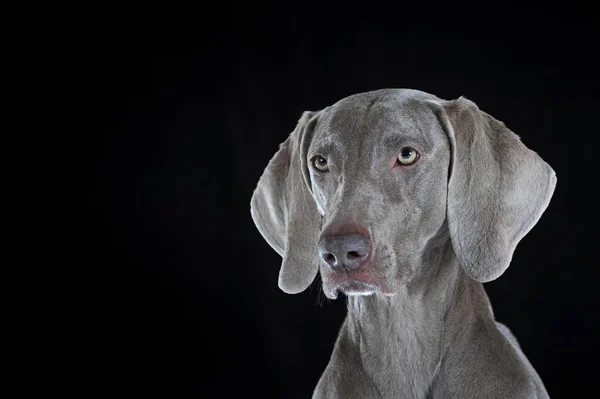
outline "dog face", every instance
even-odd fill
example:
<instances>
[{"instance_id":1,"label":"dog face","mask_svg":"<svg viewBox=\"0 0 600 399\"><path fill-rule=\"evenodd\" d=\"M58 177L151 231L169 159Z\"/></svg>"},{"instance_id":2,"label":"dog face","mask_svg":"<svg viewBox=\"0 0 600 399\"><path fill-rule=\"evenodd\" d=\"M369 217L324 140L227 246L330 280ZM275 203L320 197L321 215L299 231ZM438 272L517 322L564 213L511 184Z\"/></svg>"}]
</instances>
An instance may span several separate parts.
<instances>
[{"instance_id":1,"label":"dog face","mask_svg":"<svg viewBox=\"0 0 600 399\"><path fill-rule=\"evenodd\" d=\"M280 288L290 294L305 290L320 269L325 295L335 299L340 291L350 295L365 295L377 292L391 295L416 276L434 249L449 241L466 274L480 282L490 281L500 276L508 266L517 243L537 222L548 205L556 184L555 172L536 153L525 147L517 135L464 97L449 102L417 90L389 89L352 95L319 112L304 112L296 127L269 163L258 184L251 201L251 214L258 229L267 242L284 258L278 279Z\"/></svg>"},{"instance_id":2,"label":"dog face","mask_svg":"<svg viewBox=\"0 0 600 399\"><path fill-rule=\"evenodd\" d=\"M348 98L323 111L314 127L314 133L307 154L311 190L323 223L319 236L320 270L324 292L328 298L335 298L340 290L348 295L372 294L376 291L386 294L393 294L417 272L428 253L437 242L446 218L447 189L450 148L449 140L430 105L411 98L380 95L365 96L360 95Z\"/></svg>"}]
</instances>

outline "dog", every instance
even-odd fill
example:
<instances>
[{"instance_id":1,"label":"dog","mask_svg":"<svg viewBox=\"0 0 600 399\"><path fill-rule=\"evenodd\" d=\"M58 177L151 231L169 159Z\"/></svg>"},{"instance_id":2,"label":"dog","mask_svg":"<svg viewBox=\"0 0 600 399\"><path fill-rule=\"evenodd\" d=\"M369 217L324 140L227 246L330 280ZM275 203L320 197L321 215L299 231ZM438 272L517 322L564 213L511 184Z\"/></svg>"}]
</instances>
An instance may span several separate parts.
<instances>
[{"instance_id":1,"label":"dog","mask_svg":"<svg viewBox=\"0 0 600 399\"><path fill-rule=\"evenodd\" d=\"M270 246L283 257L278 286L290 295L304 291L320 271L324 295L334 300L342 292L347 298L348 313L337 338L331 359L314 391L313 398L549 398L546 389L509 329L496 321L482 283L499 278L508 267L518 242L533 228L550 202L557 180L554 170L501 122L479 109L475 103L464 97L449 101L413 89L383 89L352 95L320 111L304 111L296 127L269 162L251 198L251 214L256 227Z\"/></svg>"}]
</instances>

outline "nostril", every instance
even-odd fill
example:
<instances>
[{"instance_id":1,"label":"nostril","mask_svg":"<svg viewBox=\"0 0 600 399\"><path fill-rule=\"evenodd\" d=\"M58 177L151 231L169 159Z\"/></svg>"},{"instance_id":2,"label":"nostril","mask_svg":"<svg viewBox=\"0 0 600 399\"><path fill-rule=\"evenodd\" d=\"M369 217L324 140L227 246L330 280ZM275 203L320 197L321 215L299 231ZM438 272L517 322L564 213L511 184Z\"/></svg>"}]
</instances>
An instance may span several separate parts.
<instances>
[{"instance_id":1,"label":"nostril","mask_svg":"<svg viewBox=\"0 0 600 399\"><path fill-rule=\"evenodd\" d=\"M333 254L329 253L325 254L324 253L323 259L329 264L331 264L335 262L335 256Z\"/></svg>"},{"instance_id":2,"label":"nostril","mask_svg":"<svg viewBox=\"0 0 600 399\"><path fill-rule=\"evenodd\" d=\"M360 258L364 255L359 254L357 251L351 251L347 253L348 259L355 259Z\"/></svg>"}]
</instances>

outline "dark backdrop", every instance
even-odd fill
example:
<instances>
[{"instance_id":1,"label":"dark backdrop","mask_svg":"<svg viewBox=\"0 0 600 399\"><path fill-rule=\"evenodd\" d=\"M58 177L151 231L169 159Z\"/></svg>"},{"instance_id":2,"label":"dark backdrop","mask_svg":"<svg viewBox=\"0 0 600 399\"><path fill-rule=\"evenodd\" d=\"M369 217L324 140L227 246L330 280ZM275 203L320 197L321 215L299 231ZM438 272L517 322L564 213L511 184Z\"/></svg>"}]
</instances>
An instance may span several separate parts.
<instances>
[{"instance_id":1,"label":"dark backdrop","mask_svg":"<svg viewBox=\"0 0 600 399\"><path fill-rule=\"evenodd\" d=\"M290 3L238 5L227 3L208 9L170 14L161 9L109 12L89 45L95 54L94 71L81 83L97 101L94 124L103 132L94 148L97 175L94 197L99 248L93 271L106 278L107 286L98 296L99 346L106 349L110 365L101 373L103 385L115 383L133 393L158 393L170 398L221 392L218 396L309 397L329 358L335 338L346 311L343 298L333 302L323 301L316 286L301 295L286 295L276 287L280 259L255 230L249 211L250 196L265 166L305 110L318 110L348 95L377 88L416 88L449 99L464 95L520 135L526 145L537 152L557 171L558 185L547 212L517 249L510 269L498 280L485 285L498 320L510 326L553 397L585 397L584 391L598 385L598 274L597 159L599 66L592 13L585 10L539 10L526 16L522 10L507 10L510 16L492 18L498 11L486 11L475 17L469 7L425 8L417 15L400 3L393 8L373 3L328 10L322 6Z\"/></svg>"}]
</instances>

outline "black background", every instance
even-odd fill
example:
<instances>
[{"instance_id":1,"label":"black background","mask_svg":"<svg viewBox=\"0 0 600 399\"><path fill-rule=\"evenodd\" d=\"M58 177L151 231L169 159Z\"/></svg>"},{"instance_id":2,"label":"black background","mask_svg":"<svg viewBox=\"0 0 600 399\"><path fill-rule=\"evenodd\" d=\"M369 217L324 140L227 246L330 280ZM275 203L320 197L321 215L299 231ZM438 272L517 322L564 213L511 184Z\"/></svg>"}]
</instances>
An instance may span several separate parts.
<instances>
[{"instance_id":1,"label":"black background","mask_svg":"<svg viewBox=\"0 0 600 399\"><path fill-rule=\"evenodd\" d=\"M464 95L520 135L526 145L540 154L557 171L558 185L548 209L536 227L522 241L506 274L486 286L498 320L510 326L553 397L586 397L585 392L598 385L598 274L597 159L599 63L593 11L574 8L521 10L491 5L477 14L468 6L448 4L443 9L430 2L418 10L398 2L393 8L375 2L329 9L306 3L213 4L174 13L159 9L114 10L108 13L87 45L93 50L93 72L81 82L95 100L93 125L101 127L101 138L95 143L96 179L94 197L98 254L93 270L109 284L98 296L99 344L111 354L102 384L116 383L131 393L152 393L172 397L207 394L220 396L309 397L331 354L335 338L346 311L343 299L324 301L316 283L302 295L286 295L276 287L280 259L256 231L249 212L250 196L265 166L305 110L318 110L348 95L381 88L416 88L449 99Z\"/></svg>"}]
</instances>

